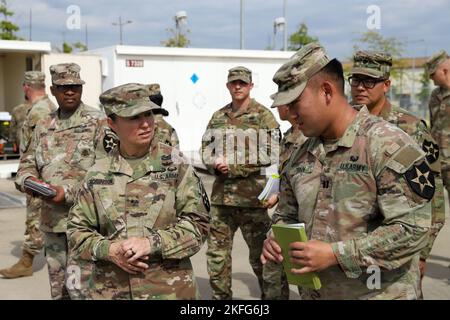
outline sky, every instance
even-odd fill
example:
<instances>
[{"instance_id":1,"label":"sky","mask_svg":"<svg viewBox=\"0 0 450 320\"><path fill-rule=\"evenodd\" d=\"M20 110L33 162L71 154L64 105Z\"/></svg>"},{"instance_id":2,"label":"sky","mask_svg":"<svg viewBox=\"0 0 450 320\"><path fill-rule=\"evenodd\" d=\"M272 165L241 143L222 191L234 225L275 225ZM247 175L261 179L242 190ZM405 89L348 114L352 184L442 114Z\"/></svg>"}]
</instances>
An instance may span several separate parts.
<instances>
[{"instance_id":1,"label":"sky","mask_svg":"<svg viewBox=\"0 0 450 320\"><path fill-rule=\"evenodd\" d=\"M187 25L182 27L189 30L190 48L217 48L240 49L240 0L128 0L124 1L108 0L7 0L9 7L15 13L11 20L21 28L18 35L28 40L30 33L30 8L32 13L32 41L48 41L59 48L64 39L67 43L85 42L85 24L88 31L88 45L90 49L112 46L119 43L119 27L111 25L122 17L122 21L133 21L123 27L123 42L128 45L161 46L161 42L172 35L166 30L175 26L174 17L176 12L184 10L187 14ZM286 16L288 35L294 32L302 21L308 26L310 35L317 37L332 57L347 59L352 55L354 42L364 32L368 31L368 22L379 22L377 31L385 37L396 37L405 43L405 56L427 56L441 49L450 50L450 0L334 0L244 0L244 49L263 50L272 44L274 35L273 24L275 18L283 16L283 4L286 3ZM67 9L75 5L80 11L80 29L67 29L67 22L78 22ZM374 20L373 11L367 12L369 6L378 6L380 20ZM283 41L282 32L278 31L274 41L280 49Z\"/></svg>"}]
</instances>

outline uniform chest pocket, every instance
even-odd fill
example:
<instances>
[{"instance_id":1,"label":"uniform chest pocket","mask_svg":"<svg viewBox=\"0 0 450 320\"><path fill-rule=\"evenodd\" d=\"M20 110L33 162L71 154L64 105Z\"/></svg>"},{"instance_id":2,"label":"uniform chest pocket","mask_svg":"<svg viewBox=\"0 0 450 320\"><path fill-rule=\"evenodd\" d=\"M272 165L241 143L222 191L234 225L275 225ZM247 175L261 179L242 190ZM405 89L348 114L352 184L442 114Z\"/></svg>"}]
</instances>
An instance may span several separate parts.
<instances>
[{"instance_id":1,"label":"uniform chest pocket","mask_svg":"<svg viewBox=\"0 0 450 320\"><path fill-rule=\"evenodd\" d=\"M65 162L72 166L78 167L84 170L88 170L94 163L95 159L95 153L93 137L93 133L89 130L79 133L67 138L67 142Z\"/></svg>"},{"instance_id":2,"label":"uniform chest pocket","mask_svg":"<svg viewBox=\"0 0 450 320\"><path fill-rule=\"evenodd\" d=\"M158 229L163 229L168 226L172 224L176 223L175 197L175 193L174 188L171 187L170 183L159 183L157 188L154 192L147 195L145 203L147 203L147 214L144 220L144 225L146 228L145 232L149 233L153 230Z\"/></svg>"},{"instance_id":3,"label":"uniform chest pocket","mask_svg":"<svg viewBox=\"0 0 450 320\"><path fill-rule=\"evenodd\" d=\"M112 192L107 188L102 188L95 191L95 197L94 201L98 212L100 231L101 234L105 236L109 239L114 239L119 237L119 236L126 227L125 216L123 210L124 206L114 200L114 199L118 198L116 194L115 197Z\"/></svg>"}]
</instances>

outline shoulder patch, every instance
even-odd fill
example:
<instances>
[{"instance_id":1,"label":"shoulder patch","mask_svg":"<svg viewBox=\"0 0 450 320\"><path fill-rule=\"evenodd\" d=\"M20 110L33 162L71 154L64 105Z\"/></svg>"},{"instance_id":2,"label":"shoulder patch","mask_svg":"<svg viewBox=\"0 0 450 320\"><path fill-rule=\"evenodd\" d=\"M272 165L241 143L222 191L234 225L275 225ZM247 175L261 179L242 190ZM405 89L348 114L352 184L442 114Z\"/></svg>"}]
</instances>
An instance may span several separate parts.
<instances>
[{"instance_id":1,"label":"shoulder patch","mask_svg":"<svg viewBox=\"0 0 450 320\"><path fill-rule=\"evenodd\" d=\"M201 196L202 196L202 201L208 213L209 211L210 213L210 204L208 196L201 180L194 169L193 168L193 172L195 176L197 179L198 188L199 188Z\"/></svg>"},{"instance_id":2,"label":"shoulder patch","mask_svg":"<svg viewBox=\"0 0 450 320\"><path fill-rule=\"evenodd\" d=\"M439 150L439 146L436 144L430 141L426 140L424 140L422 145L422 149L426 152L426 158L429 164L431 164L438 160L440 152Z\"/></svg>"},{"instance_id":3,"label":"shoulder patch","mask_svg":"<svg viewBox=\"0 0 450 320\"><path fill-rule=\"evenodd\" d=\"M117 145L118 143L118 139L115 135L111 133L108 133L104 136L103 141L103 145L104 149L106 152L107 153L111 152Z\"/></svg>"},{"instance_id":4,"label":"shoulder patch","mask_svg":"<svg viewBox=\"0 0 450 320\"><path fill-rule=\"evenodd\" d=\"M410 168L404 175L408 184L413 191L420 196L430 201L433 197L435 192L435 183L434 174L431 170L427 163L424 161L419 165L415 165Z\"/></svg>"},{"instance_id":5,"label":"shoulder patch","mask_svg":"<svg viewBox=\"0 0 450 320\"><path fill-rule=\"evenodd\" d=\"M409 145L404 146L394 154L391 157L385 165L390 168L396 172L402 174L406 172L411 166L423 157L423 152L414 144Z\"/></svg>"}]
</instances>

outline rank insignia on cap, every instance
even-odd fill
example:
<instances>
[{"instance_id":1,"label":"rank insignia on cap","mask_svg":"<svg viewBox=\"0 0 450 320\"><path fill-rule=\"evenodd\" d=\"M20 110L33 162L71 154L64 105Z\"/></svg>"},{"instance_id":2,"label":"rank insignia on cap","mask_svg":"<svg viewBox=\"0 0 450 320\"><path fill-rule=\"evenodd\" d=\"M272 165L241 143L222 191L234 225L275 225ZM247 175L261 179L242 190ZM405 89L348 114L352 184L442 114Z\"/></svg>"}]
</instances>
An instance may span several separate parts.
<instances>
[{"instance_id":1,"label":"rank insignia on cap","mask_svg":"<svg viewBox=\"0 0 450 320\"><path fill-rule=\"evenodd\" d=\"M426 153L426 158L429 164L431 164L438 160L440 152L439 150L439 146L436 144L430 141L424 140L423 145L422 143L422 148Z\"/></svg>"},{"instance_id":2,"label":"rank insignia on cap","mask_svg":"<svg viewBox=\"0 0 450 320\"><path fill-rule=\"evenodd\" d=\"M432 200L435 190L435 182L434 175L430 168L426 162L423 162L419 165L414 165L404 174L408 184L413 191L420 196L428 200Z\"/></svg>"},{"instance_id":3,"label":"rank insignia on cap","mask_svg":"<svg viewBox=\"0 0 450 320\"><path fill-rule=\"evenodd\" d=\"M104 138L103 141L103 145L104 149L106 152L107 153L111 152L117 145L118 143L118 139L115 135L111 133L107 133Z\"/></svg>"}]
</instances>

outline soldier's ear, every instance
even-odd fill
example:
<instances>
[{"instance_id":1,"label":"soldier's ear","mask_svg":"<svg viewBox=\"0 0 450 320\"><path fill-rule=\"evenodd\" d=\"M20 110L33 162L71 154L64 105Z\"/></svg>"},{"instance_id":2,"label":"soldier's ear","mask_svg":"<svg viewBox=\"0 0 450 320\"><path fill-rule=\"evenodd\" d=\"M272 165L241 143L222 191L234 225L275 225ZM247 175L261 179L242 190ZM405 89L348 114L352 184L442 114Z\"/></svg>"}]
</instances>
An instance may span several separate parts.
<instances>
[{"instance_id":1,"label":"soldier's ear","mask_svg":"<svg viewBox=\"0 0 450 320\"><path fill-rule=\"evenodd\" d=\"M116 126L114 121L109 117L107 119L108 126L114 131L116 131L115 128L116 130Z\"/></svg>"}]
</instances>

